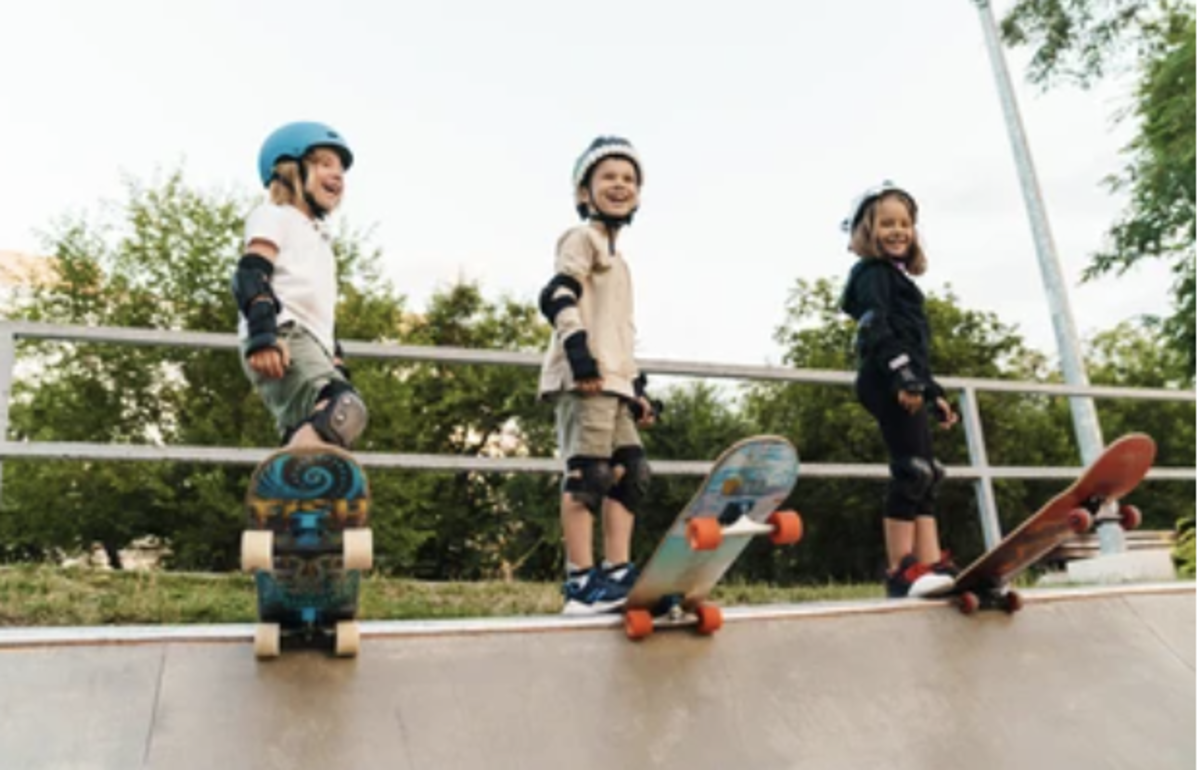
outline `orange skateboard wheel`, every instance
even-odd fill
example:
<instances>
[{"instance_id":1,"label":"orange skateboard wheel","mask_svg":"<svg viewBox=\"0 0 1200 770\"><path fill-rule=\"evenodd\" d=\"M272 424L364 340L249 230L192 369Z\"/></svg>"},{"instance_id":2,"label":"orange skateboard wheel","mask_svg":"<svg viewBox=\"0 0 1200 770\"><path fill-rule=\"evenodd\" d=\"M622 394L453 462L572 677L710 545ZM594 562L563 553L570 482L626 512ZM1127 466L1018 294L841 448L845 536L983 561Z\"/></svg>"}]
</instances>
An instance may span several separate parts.
<instances>
[{"instance_id":1,"label":"orange skateboard wheel","mask_svg":"<svg viewBox=\"0 0 1200 770\"><path fill-rule=\"evenodd\" d=\"M625 612L624 624L627 637L632 640L640 640L649 636L654 632L653 619L649 611L642 609L632 609Z\"/></svg>"},{"instance_id":2,"label":"orange skateboard wheel","mask_svg":"<svg viewBox=\"0 0 1200 770\"><path fill-rule=\"evenodd\" d=\"M1004 595L1002 607L1007 614L1012 614L1020 610L1023 606L1023 600L1019 593L1010 591Z\"/></svg>"},{"instance_id":3,"label":"orange skateboard wheel","mask_svg":"<svg viewBox=\"0 0 1200 770\"><path fill-rule=\"evenodd\" d=\"M1077 508L1069 512L1067 520L1068 525L1072 531L1078 534L1084 533L1090 529L1092 525L1092 516L1088 510L1081 508Z\"/></svg>"},{"instance_id":4,"label":"orange skateboard wheel","mask_svg":"<svg viewBox=\"0 0 1200 770\"><path fill-rule=\"evenodd\" d=\"M693 550L700 551L714 550L719 547L723 539L723 535L720 523L717 519L705 517L692 519L688 522L687 531L687 537L689 545Z\"/></svg>"},{"instance_id":5,"label":"orange skateboard wheel","mask_svg":"<svg viewBox=\"0 0 1200 770\"><path fill-rule=\"evenodd\" d=\"M723 624L723 615L719 606L711 604L701 604L696 609L696 613L698 618L697 631L703 635L709 635L713 634L721 628Z\"/></svg>"},{"instance_id":6,"label":"orange skateboard wheel","mask_svg":"<svg viewBox=\"0 0 1200 770\"><path fill-rule=\"evenodd\" d=\"M775 511L768 518L767 522L774 527L774 531L770 536L771 542L776 545L789 545L799 542L803 535L803 523L799 514L794 511L788 510L786 511Z\"/></svg>"},{"instance_id":7,"label":"orange skateboard wheel","mask_svg":"<svg viewBox=\"0 0 1200 770\"><path fill-rule=\"evenodd\" d=\"M1142 522L1142 515L1140 509L1132 505L1123 505L1119 507L1120 525L1126 531L1138 528Z\"/></svg>"}]
</instances>

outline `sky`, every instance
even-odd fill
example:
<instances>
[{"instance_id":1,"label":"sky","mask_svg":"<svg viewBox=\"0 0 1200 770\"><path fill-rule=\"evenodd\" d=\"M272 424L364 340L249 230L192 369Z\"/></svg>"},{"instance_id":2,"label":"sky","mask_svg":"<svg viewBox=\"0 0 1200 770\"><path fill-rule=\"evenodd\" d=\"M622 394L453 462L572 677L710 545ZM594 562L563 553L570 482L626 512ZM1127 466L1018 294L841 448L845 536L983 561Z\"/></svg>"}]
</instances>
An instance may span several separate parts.
<instances>
[{"instance_id":1,"label":"sky","mask_svg":"<svg viewBox=\"0 0 1200 770\"><path fill-rule=\"evenodd\" d=\"M975 4L969 0L842 0L838 3L677 1L585 3L465 0L419 3L210 0L206 2L28 0L4 4L0 21L0 249L40 253L42 233L66 214L96 215L123 198L126 177L151 182L180 167L192 186L256 196L258 147L273 129L294 119L327 121L345 136L356 154L340 215L383 250L385 275L418 311L433 293L463 279L480 282L487 296L533 300L552 274L555 241L575 221L569 175L575 158L598 133L631 138L643 159L646 178L638 220L620 238L635 279L639 358L754 365L781 362L782 349L772 338L797 279L844 278L852 263L839 224L856 194L886 178L910 189L921 205L920 229L931 263L920 285L939 292L948 284L967 308L994 312L1036 348L1055 356L1054 337L1033 241ZM1109 192L1101 180L1124 167L1121 150L1133 134L1114 118L1128 103L1129 82L1042 91L1023 80L1029 50L1006 52L1078 330L1086 337L1141 314L1165 312L1170 278L1166 265L1149 260L1125 275L1082 284L1079 276L1128 201Z\"/></svg>"}]
</instances>

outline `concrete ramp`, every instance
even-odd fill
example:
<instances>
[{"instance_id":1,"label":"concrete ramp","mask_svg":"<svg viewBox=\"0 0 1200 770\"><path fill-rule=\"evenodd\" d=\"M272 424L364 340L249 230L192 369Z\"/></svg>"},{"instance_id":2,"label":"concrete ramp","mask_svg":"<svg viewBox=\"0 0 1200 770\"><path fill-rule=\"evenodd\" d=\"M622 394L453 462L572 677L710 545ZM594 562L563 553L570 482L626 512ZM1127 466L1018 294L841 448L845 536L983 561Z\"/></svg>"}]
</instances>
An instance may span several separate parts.
<instances>
[{"instance_id":1,"label":"concrete ramp","mask_svg":"<svg viewBox=\"0 0 1200 770\"><path fill-rule=\"evenodd\" d=\"M0 768L320 769L500 768L563 770L666 768L828 768L875 769L1195 768L1196 764L1196 604L1194 583L1094 591L1028 591L1026 608L1012 618L995 612L966 618L943 603L881 602L728 610L726 627L713 639L684 632L661 633L639 644L626 641L613 619L365 624L361 658L337 661L317 652L296 652L263 664L253 660L249 626L170 629L0 629Z\"/></svg>"}]
</instances>

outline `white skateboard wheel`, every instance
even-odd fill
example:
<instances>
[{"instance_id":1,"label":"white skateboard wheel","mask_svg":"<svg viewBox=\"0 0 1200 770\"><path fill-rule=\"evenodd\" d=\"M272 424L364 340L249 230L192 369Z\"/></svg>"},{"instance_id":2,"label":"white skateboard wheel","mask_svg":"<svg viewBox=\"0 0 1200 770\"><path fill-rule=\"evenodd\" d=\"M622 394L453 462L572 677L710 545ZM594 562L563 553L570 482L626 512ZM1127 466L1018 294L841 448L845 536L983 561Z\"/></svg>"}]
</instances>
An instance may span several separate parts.
<instances>
[{"instance_id":1,"label":"white skateboard wheel","mask_svg":"<svg viewBox=\"0 0 1200 770\"><path fill-rule=\"evenodd\" d=\"M273 568L273 532L269 530L245 530L242 535L241 552L241 569L246 572L263 571L270 572Z\"/></svg>"}]
</instances>

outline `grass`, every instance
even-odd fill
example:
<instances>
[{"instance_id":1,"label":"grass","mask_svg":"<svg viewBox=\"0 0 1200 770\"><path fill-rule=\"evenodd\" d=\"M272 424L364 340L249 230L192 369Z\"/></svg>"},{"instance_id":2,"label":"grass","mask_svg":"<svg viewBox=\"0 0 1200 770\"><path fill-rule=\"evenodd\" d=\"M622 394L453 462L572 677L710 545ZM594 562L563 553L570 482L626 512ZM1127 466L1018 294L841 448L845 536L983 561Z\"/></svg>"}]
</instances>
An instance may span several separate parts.
<instances>
[{"instance_id":1,"label":"grass","mask_svg":"<svg viewBox=\"0 0 1200 770\"><path fill-rule=\"evenodd\" d=\"M0 566L0 626L92 626L96 625L242 623L256 621L255 594L251 579L241 574L202 574L153 571L121 572L40 565ZM371 575L366 581L361 600L361 619L422 619L556 614L562 607L558 583L501 582L433 583ZM713 599L727 605L767 604L878 598L883 594L880 585L875 584L780 587L757 584L720 585Z\"/></svg>"}]
</instances>

